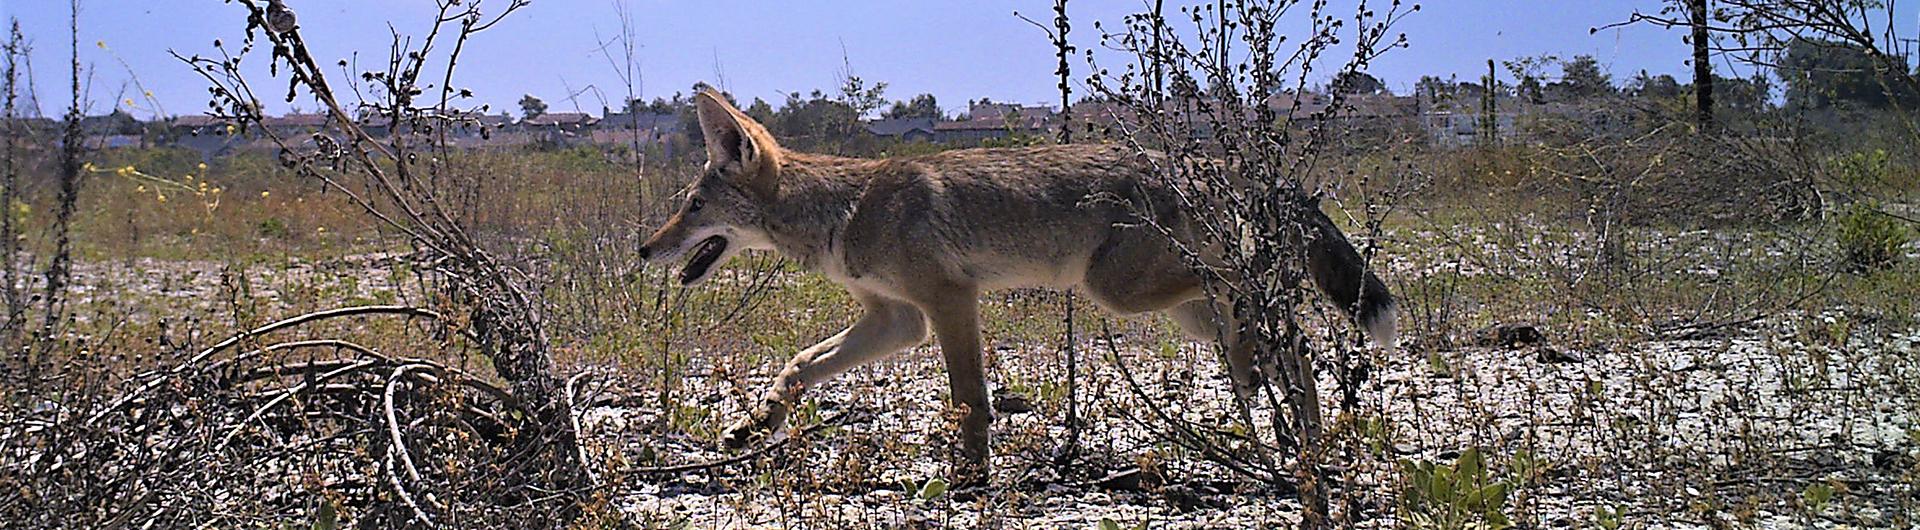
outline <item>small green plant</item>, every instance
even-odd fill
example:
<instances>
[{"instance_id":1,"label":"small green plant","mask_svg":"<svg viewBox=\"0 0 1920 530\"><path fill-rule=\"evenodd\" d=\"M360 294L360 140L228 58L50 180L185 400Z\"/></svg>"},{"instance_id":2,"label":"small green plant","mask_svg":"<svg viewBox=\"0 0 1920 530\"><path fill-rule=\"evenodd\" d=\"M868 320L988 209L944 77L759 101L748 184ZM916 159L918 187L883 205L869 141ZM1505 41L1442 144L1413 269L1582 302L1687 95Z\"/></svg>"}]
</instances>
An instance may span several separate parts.
<instances>
[{"instance_id":1,"label":"small green plant","mask_svg":"<svg viewBox=\"0 0 1920 530\"><path fill-rule=\"evenodd\" d=\"M1522 450L1513 455L1511 462L1511 472L1515 482L1522 486L1537 484L1545 480L1547 473L1552 470L1552 464L1536 455L1532 451Z\"/></svg>"},{"instance_id":2,"label":"small green plant","mask_svg":"<svg viewBox=\"0 0 1920 530\"><path fill-rule=\"evenodd\" d=\"M289 235L290 231L287 222L277 217L270 217L259 221L256 230L260 236L273 239L282 239Z\"/></svg>"},{"instance_id":3,"label":"small green plant","mask_svg":"<svg viewBox=\"0 0 1920 530\"><path fill-rule=\"evenodd\" d=\"M1813 513L1818 513L1822 511L1835 495L1835 488L1828 482L1822 481L1809 484L1802 492L1802 499L1806 507Z\"/></svg>"},{"instance_id":4,"label":"small green plant","mask_svg":"<svg viewBox=\"0 0 1920 530\"><path fill-rule=\"evenodd\" d=\"M1602 506L1596 507L1593 513L1593 520L1594 526L1603 530L1616 530L1622 526L1623 522L1623 510L1619 508Z\"/></svg>"},{"instance_id":5,"label":"small green plant","mask_svg":"<svg viewBox=\"0 0 1920 530\"><path fill-rule=\"evenodd\" d=\"M1363 417L1358 420L1358 428L1362 438L1367 445L1369 452L1376 456L1383 456L1392 446L1392 434L1391 429L1385 419L1373 417Z\"/></svg>"},{"instance_id":6,"label":"small green plant","mask_svg":"<svg viewBox=\"0 0 1920 530\"><path fill-rule=\"evenodd\" d=\"M949 486L947 482L940 478L935 477L929 479L924 483L915 488L908 478L906 486L909 493L913 494L915 498L923 502L934 500L945 494L948 490Z\"/></svg>"},{"instance_id":7,"label":"small green plant","mask_svg":"<svg viewBox=\"0 0 1920 530\"><path fill-rule=\"evenodd\" d=\"M1447 360L1441 353L1436 351L1429 353L1427 361L1429 369L1434 377L1443 378L1452 378L1454 374L1451 364Z\"/></svg>"},{"instance_id":8,"label":"small green plant","mask_svg":"<svg viewBox=\"0 0 1920 530\"><path fill-rule=\"evenodd\" d=\"M1515 486L1511 480L1495 480L1488 470L1484 456L1478 449L1469 448L1450 465L1422 461L1402 460L1401 465L1408 484L1401 504L1413 529L1456 530L1473 529L1498 530L1512 527L1512 523L1505 512L1508 496Z\"/></svg>"},{"instance_id":9,"label":"small green plant","mask_svg":"<svg viewBox=\"0 0 1920 530\"><path fill-rule=\"evenodd\" d=\"M1836 220L1838 226L1837 241L1844 258L1846 267L1852 272L1865 272L1890 267L1901 257L1902 247L1912 240L1912 235L1894 219L1880 212L1876 206L1862 203L1855 205Z\"/></svg>"}]
</instances>

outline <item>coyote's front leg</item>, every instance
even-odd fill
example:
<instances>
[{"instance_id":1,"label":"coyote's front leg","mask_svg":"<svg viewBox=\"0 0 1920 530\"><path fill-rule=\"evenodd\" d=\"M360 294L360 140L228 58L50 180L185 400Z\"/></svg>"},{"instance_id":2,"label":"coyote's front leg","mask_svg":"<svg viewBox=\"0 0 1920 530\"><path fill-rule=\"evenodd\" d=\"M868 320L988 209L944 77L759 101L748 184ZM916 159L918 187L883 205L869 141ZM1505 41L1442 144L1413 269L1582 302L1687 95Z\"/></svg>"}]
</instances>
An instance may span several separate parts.
<instances>
[{"instance_id":1,"label":"coyote's front leg","mask_svg":"<svg viewBox=\"0 0 1920 530\"><path fill-rule=\"evenodd\" d=\"M992 418L985 382L984 364L979 323L977 292L968 286L934 290L920 305L932 321L949 377L952 406L960 413L960 445L962 461L956 463L954 484L962 487L985 485L989 479L990 465L989 434Z\"/></svg>"},{"instance_id":2,"label":"coyote's front leg","mask_svg":"<svg viewBox=\"0 0 1920 530\"><path fill-rule=\"evenodd\" d=\"M758 405L726 431L722 442L729 448L740 448L773 432L783 426L792 406L806 389L853 368L893 354L923 342L928 334L924 316L911 305L870 295L855 294L866 310L859 320L847 329L804 350L794 357L778 375Z\"/></svg>"}]
</instances>

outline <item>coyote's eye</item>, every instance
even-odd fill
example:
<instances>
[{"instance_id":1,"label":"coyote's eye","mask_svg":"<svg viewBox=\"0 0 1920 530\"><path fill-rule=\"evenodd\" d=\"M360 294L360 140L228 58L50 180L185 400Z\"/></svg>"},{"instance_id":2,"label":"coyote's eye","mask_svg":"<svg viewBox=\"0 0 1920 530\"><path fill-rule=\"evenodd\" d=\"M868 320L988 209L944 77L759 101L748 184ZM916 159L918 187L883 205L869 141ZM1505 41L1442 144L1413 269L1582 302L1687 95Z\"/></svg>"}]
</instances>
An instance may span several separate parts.
<instances>
[{"instance_id":1,"label":"coyote's eye","mask_svg":"<svg viewBox=\"0 0 1920 530\"><path fill-rule=\"evenodd\" d=\"M687 213L695 213L702 209L704 202L701 198L696 197L691 199L687 208Z\"/></svg>"}]
</instances>

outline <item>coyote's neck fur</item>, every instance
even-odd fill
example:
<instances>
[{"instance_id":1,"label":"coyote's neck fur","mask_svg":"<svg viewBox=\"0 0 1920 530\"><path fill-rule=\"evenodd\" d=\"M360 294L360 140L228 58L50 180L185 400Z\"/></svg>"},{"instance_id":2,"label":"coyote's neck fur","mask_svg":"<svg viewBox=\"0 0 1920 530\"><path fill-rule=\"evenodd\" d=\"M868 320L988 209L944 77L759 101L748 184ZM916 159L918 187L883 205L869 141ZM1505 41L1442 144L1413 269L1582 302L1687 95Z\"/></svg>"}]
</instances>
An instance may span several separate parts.
<instances>
[{"instance_id":1,"label":"coyote's neck fur","mask_svg":"<svg viewBox=\"0 0 1920 530\"><path fill-rule=\"evenodd\" d=\"M812 270L822 270L826 267L832 243L839 238L856 207L860 195L879 166L890 163L885 160L872 160L785 151L781 166L781 186L768 209L766 226L769 238L778 252Z\"/></svg>"}]
</instances>

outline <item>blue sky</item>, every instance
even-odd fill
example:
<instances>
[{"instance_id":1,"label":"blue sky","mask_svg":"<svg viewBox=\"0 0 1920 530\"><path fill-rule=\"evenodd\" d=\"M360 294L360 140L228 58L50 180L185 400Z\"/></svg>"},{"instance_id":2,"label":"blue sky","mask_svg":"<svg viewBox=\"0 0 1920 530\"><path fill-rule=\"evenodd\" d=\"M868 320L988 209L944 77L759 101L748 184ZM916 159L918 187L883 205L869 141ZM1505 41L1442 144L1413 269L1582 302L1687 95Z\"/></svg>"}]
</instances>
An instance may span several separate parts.
<instances>
[{"instance_id":1,"label":"blue sky","mask_svg":"<svg viewBox=\"0 0 1920 530\"><path fill-rule=\"evenodd\" d=\"M962 110L970 97L1033 103L1056 102L1052 49L1041 31L1011 15L1016 10L1041 21L1051 18L1048 0L748 2L735 0L535 0L531 6L470 44L456 84L471 88L497 111L529 93L545 99L554 111L601 112L602 100L586 87L598 87L609 105L618 105L626 90L598 47L621 32L616 3L633 15L646 99L688 89L696 81L716 82L743 99L758 97L777 103L787 93L834 87L845 59L862 78L887 82L893 100L929 91L949 110ZM1626 19L1634 9L1658 10L1659 0L1428 0L1398 28L1409 36L1411 48L1393 51L1371 70L1402 93L1421 75L1478 77L1488 60L1543 54L1592 54L1620 81L1642 70L1679 75L1687 71L1682 33L1643 25L1589 34L1589 28ZM237 41L245 22L242 8L216 0L88 0L81 13L81 60L90 67L91 113L103 113L126 98L143 99L132 78L156 95L158 107L139 100L131 111L140 116L203 113L206 93L202 80L167 53L211 53L214 38ZM384 61L391 27L404 34L423 34L433 9L429 0L291 0L319 60L328 63L358 54L362 65ZM18 18L34 47L33 68L43 109L57 115L65 90L67 2L59 0L0 0L0 18ZM1116 28L1124 14L1143 10L1145 0L1079 1L1069 3L1077 22L1074 33L1082 47L1096 45L1092 19ZM1898 5L1900 32L1911 37L1919 12L1912 2ZM290 108L276 99L270 109L282 113ZM313 103L298 100L291 106L312 110Z\"/></svg>"}]
</instances>

